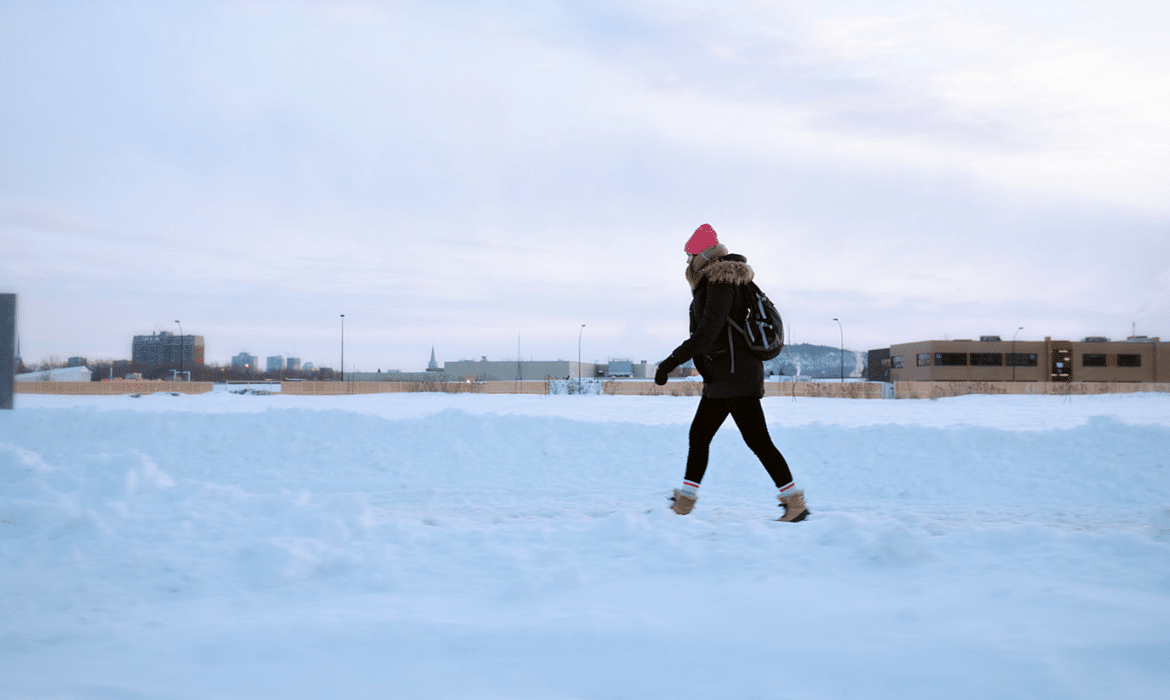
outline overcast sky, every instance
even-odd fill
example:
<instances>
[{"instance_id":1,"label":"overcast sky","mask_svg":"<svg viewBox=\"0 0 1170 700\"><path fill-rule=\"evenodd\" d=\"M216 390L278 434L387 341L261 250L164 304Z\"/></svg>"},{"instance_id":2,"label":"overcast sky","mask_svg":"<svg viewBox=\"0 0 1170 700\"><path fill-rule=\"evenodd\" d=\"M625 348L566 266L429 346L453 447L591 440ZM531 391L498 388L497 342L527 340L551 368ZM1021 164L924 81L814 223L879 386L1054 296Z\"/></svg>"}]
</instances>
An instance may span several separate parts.
<instances>
[{"instance_id":1,"label":"overcast sky","mask_svg":"<svg viewBox=\"0 0 1170 700\"><path fill-rule=\"evenodd\" d=\"M421 370L434 345L439 362L478 358L523 358L576 359L580 325L584 360L660 360L687 336L684 243L696 226L709 222L732 251L744 254L790 326L790 341L838 345L840 318L846 347L860 351L900 342L997 334L1028 339L1170 334L1170 11L1166 2L1008 0L1003 2L514 1L0 2L0 291L17 292L22 357L129 358L132 335L178 329L205 336L208 362L227 363L235 353L282 354L337 368L343 312L347 370Z\"/></svg>"}]
</instances>

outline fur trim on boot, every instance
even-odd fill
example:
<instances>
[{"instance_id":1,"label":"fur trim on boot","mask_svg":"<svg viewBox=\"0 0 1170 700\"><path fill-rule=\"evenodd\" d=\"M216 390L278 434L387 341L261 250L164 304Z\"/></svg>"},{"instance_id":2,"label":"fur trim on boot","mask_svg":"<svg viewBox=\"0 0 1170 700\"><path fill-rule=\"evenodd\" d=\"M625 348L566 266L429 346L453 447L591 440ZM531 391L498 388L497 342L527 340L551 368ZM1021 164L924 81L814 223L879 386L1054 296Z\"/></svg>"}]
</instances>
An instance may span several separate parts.
<instances>
[{"instance_id":1,"label":"fur trim on boot","mask_svg":"<svg viewBox=\"0 0 1170 700\"><path fill-rule=\"evenodd\" d=\"M690 513L697 501L697 499L682 493L679 489L675 489L671 498L673 502L671 506L671 510L680 515L685 515Z\"/></svg>"},{"instance_id":2,"label":"fur trim on boot","mask_svg":"<svg viewBox=\"0 0 1170 700\"><path fill-rule=\"evenodd\" d=\"M777 496L780 502L780 506L785 509L784 514L776 521L783 522L798 522L804 520L810 513L805 504L803 490L796 490L785 496Z\"/></svg>"}]
</instances>

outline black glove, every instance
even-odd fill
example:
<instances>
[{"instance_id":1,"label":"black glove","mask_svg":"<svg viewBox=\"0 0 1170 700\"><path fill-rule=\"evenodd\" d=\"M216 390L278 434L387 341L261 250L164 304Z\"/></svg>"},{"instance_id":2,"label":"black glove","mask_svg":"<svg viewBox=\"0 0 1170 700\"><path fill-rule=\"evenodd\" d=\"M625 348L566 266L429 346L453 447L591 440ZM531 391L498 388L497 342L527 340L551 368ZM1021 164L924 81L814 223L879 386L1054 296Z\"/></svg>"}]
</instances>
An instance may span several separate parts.
<instances>
[{"instance_id":1,"label":"black glove","mask_svg":"<svg viewBox=\"0 0 1170 700\"><path fill-rule=\"evenodd\" d=\"M669 373L679 366L680 363L671 356L659 363L655 376L655 383L660 386L667 384Z\"/></svg>"}]
</instances>

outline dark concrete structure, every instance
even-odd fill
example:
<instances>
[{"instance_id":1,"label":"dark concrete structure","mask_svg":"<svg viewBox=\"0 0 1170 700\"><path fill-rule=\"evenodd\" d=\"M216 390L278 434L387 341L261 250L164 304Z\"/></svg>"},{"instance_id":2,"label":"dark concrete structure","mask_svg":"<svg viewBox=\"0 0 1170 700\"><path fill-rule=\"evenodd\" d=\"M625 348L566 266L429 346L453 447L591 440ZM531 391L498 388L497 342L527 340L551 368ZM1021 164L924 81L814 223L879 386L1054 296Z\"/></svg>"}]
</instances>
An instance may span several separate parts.
<instances>
[{"instance_id":1,"label":"dark concrete structure","mask_svg":"<svg viewBox=\"0 0 1170 700\"><path fill-rule=\"evenodd\" d=\"M873 381L887 382L891 381L890 366L890 361L891 353L889 348L877 349L868 351L867 366L867 381Z\"/></svg>"},{"instance_id":2,"label":"dark concrete structure","mask_svg":"<svg viewBox=\"0 0 1170 700\"><path fill-rule=\"evenodd\" d=\"M15 374L16 294L0 294L0 409L13 409L14 378Z\"/></svg>"}]
</instances>

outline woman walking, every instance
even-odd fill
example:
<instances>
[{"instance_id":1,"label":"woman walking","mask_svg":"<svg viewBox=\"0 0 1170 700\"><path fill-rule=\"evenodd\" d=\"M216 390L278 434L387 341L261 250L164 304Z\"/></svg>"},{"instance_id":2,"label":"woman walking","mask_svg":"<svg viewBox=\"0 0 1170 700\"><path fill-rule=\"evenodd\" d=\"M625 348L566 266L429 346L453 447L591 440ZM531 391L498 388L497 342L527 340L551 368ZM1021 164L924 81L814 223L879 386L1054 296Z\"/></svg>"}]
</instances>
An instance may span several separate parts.
<instances>
[{"instance_id":1,"label":"woman walking","mask_svg":"<svg viewBox=\"0 0 1170 700\"><path fill-rule=\"evenodd\" d=\"M674 490L671 509L682 516L691 512L698 498L698 491L707 466L710 443L727 416L731 415L746 443L759 459L778 489L777 497L784 512L778 521L797 522L809 516L802 491L796 487L787 462L770 438L760 400L764 394L763 362L749 351L745 339L728 324L729 316L745 309L747 293L754 274L745 257L729 253L710 225L704 224L695 231L685 246L687 257L686 278L692 289L693 298L690 308L690 336L659 364L655 378L657 385L664 385L671 371L692 358L704 381L703 393L689 432L689 449L683 486Z\"/></svg>"}]
</instances>

